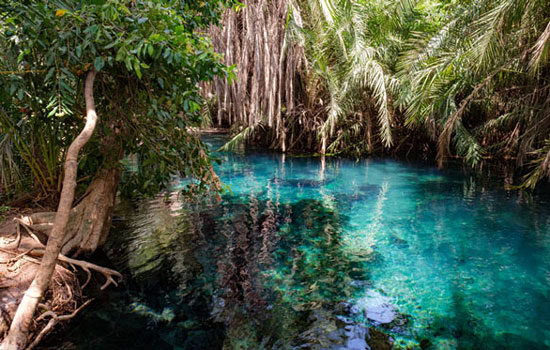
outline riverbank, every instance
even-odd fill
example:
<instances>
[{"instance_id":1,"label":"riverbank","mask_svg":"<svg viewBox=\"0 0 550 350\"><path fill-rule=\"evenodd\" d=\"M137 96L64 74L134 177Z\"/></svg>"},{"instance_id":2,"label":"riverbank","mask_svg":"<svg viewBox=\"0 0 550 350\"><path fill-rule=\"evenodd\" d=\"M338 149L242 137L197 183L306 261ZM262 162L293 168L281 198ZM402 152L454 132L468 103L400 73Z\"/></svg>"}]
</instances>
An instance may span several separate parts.
<instances>
[{"instance_id":1,"label":"riverbank","mask_svg":"<svg viewBox=\"0 0 550 350\"><path fill-rule=\"evenodd\" d=\"M466 277L459 285L471 284L469 274L485 275L482 265L445 248L455 235L467 237L455 244L470 252L473 248L460 246L471 240L485 248L484 234L500 234L499 214L523 210L522 218L536 216L536 212L520 208L540 199L526 199L514 192L506 192L489 177L466 177L458 169L441 171L435 165L402 163L387 159L363 159L357 162L347 158L327 157L324 164L319 157L284 155L274 152L247 150L246 154L218 153L224 162L215 169L233 192L225 194L223 203L206 203L205 207L183 202L177 194L179 184L153 201L130 201L118 206L113 232L104 251L127 281L122 288L108 291L81 314L77 322L44 344L55 348L62 343L70 349L160 349L173 348L194 349L235 348L244 337L251 348L268 339L280 345L295 342L306 342L324 350L323 343L342 346L366 344L373 350L434 348L461 344L466 350L485 336L491 344L503 345L507 339L492 333L502 325L482 326L495 321L477 313L475 308L464 310L461 294L448 285L454 269L462 270ZM490 229L477 227L475 222L462 218L457 228L445 213L450 210L456 219L455 204L460 212L473 210L482 222L492 222ZM211 130L204 141L216 150L227 139L217 130ZM428 215L439 218L453 234L448 234L424 221ZM8 214L11 231L16 232L14 217L32 216L32 210ZM511 275L526 276L520 264L509 265L497 256L501 265L516 272ZM400 317L397 322L373 318L372 313L387 316L387 312ZM458 316L441 306L454 308L449 295L457 299ZM273 333L260 326L262 322L281 326ZM507 225L520 233L522 225L506 218ZM441 269L433 276L432 259L449 269ZM432 286L426 291L410 286L408 282ZM401 222L403 213L413 213L409 222ZM521 347L528 340L518 337L512 339ZM482 263L488 253L473 252ZM421 270L411 267L410 259L424 266ZM463 227L476 231L472 238ZM484 280L477 289L494 282ZM391 200L396 210L385 205ZM506 251L516 249L504 243ZM353 306L361 312L350 314ZM292 265L284 259L292 256ZM8 238L12 242L16 237L13 233Z\"/></svg>"},{"instance_id":2,"label":"riverbank","mask_svg":"<svg viewBox=\"0 0 550 350\"><path fill-rule=\"evenodd\" d=\"M38 215L28 208L16 208L3 213L0 223L0 330L0 340L6 336L18 306L40 267L40 261L44 251L48 229L41 224L34 224L33 219ZM83 291L90 281L92 270L104 274L107 280L102 288L106 288L111 283L117 284L113 277L119 280L123 277L116 271L93 264L84 260L75 259L60 255L52 279L31 325L28 341L28 349L34 348L52 331L57 324L66 322L73 318L93 300L86 297ZM78 268L85 273L85 281L81 282L83 273L78 273Z\"/></svg>"}]
</instances>

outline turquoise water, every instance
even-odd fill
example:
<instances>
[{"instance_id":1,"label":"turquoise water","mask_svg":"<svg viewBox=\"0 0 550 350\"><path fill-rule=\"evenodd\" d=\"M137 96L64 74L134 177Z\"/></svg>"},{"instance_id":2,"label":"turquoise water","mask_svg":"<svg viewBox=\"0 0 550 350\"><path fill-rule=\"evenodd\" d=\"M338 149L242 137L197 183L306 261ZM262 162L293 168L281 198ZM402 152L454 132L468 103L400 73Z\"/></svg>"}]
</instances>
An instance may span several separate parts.
<instances>
[{"instance_id":1,"label":"turquoise water","mask_svg":"<svg viewBox=\"0 0 550 350\"><path fill-rule=\"evenodd\" d=\"M472 177L455 170L441 171L434 167L388 160L349 160L283 156L275 154L249 152L245 154L220 154L223 162L215 169L229 189L221 203L207 197L196 203L186 203L174 192L149 201L122 204L106 249L109 260L128 277L124 286L98 295L97 302L72 325L62 346L71 349L387 349L390 341L396 349L550 349L550 195L503 191L500 180ZM223 141L212 136L206 140L215 148Z\"/></svg>"}]
</instances>

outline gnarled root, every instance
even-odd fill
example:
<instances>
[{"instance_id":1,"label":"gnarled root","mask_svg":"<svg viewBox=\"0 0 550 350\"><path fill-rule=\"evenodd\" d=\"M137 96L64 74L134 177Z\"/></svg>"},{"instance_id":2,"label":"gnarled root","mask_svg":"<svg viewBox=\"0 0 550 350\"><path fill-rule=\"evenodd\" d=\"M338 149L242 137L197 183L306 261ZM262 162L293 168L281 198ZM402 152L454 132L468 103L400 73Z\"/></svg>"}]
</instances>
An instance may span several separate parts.
<instances>
[{"instance_id":1,"label":"gnarled root","mask_svg":"<svg viewBox=\"0 0 550 350\"><path fill-rule=\"evenodd\" d=\"M78 266L82 268L87 274L87 279L82 286L83 289L89 282L91 278L91 270L101 273L106 279L106 282L100 287L101 291L108 287L111 283L117 286L122 281L123 277L120 273L112 269L107 268L82 260L73 259L60 254L58 257L59 261L67 263L73 266ZM27 255L43 256L44 251L40 249L35 250L31 250ZM118 278L118 282L114 278L114 277Z\"/></svg>"},{"instance_id":2,"label":"gnarled root","mask_svg":"<svg viewBox=\"0 0 550 350\"><path fill-rule=\"evenodd\" d=\"M91 254L99 247L105 243L111 224L111 219L115 201L116 190L120 176L120 169L102 169L89 186L87 192L78 204L71 210L61 251L62 254L74 256L82 253L87 254ZM36 233L36 236L49 237L56 216L56 212L40 212L27 216L22 217L16 220ZM41 242L45 243L44 238Z\"/></svg>"},{"instance_id":3,"label":"gnarled root","mask_svg":"<svg viewBox=\"0 0 550 350\"><path fill-rule=\"evenodd\" d=\"M8 330L18 305L25 291L32 281L40 264L40 260L29 255L32 251L26 248L17 250L0 248L0 301L0 340ZM42 307L52 311L58 314L65 314L73 312L82 299L80 284L75 274L60 264L58 264L55 269L54 275L46 294ZM42 322L32 322L31 329L31 334L38 334L46 323Z\"/></svg>"},{"instance_id":4,"label":"gnarled root","mask_svg":"<svg viewBox=\"0 0 550 350\"><path fill-rule=\"evenodd\" d=\"M93 299L89 299L79 307L70 314L66 315L58 315L52 311L47 311L37 318L37 321L41 321L47 317L51 317L47 324L40 332L26 350L31 350L42 340L45 335L49 333L58 322L63 321L69 320L73 318L85 307L93 301Z\"/></svg>"},{"instance_id":5,"label":"gnarled root","mask_svg":"<svg viewBox=\"0 0 550 350\"><path fill-rule=\"evenodd\" d=\"M0 303L0 341L7 332L18 304L33 278L44 254L45 245L36 223L28 217L14 218L16 235L12 236L6 243L0 244L0 299L4 304ZM93 270L105 276L105 282L101 287L102 291L111 284L117 285L122 279L122 275L114 270L91 263L87 261L71 258L61 254L57 257L57 263L53 279L46 293L44 303L38 306L47 311L34 319L29 340L32 342L29 348L33 348L60 322L72 318L91 301L86 302L77 308L77 304L82 300L81 290L90 282ZM86 272L87 276L86 280L83 284L79 282L74 272L79 267ZM38 220L39 225L44 224ZM51 318L46 322L47 317ZM38 216L44 218L48 216Z\"/></svg>"}]
</instances>

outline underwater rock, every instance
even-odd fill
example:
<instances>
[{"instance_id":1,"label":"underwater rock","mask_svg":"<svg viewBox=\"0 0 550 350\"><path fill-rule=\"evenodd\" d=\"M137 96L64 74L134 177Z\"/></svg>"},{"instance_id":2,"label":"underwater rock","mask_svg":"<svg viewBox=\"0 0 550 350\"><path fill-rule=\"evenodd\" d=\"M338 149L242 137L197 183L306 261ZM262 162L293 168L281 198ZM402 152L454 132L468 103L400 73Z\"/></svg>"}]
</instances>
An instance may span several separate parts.
<instances>
[{"instance_id":1,"label":"underwater rock","mask_svg":"<svg viewBox=\"0 0 550 350\"><path fill-rule=\"evenodd\" d=\"M368 291L366 296L358 300L357 299L356 307L365 311L365 316L376 324L388 324L392 322L396 319L397 314L395 310L395 306L389 302L392 300L388 297L384 296L379 293L375 291Z\"/></svg>"},{"instance_id":2,"label":"underwater rock","mask_svg":"<svg viewBox=\"0 0 550 350\"><path fill-rule=\"evenodd\" d=\"M431 344L430 340L428 339L422 339L419 344L420 348L423 350L425 350L429 348Z\"/></svg>"},{"instance_id":3,"label":"underwater rock","mask_svg":"<svg viewBox=\"0 0 550 350\"><path fill-rule=\"evenodd\" d=\"M295 187L310 188L318 188L328 183L327 180L302 179L272 179L272 181L277 181L280 185L285 186Z\"/></svg>"},{"instance_id":4,"label":"underwater rock","mask_svg":"<svg viewBox=\"0 0 550 350\"><path fill-rule=\"evenodd\" d=\"M137 314L141 316L149 317L156 322L169 322L173 321L176 316L174 310L170 307L165 307L161 313L156 312L151 308L146 305L136 302L134 302L129 305L130 311Z\"/></svg>"},{"instance_id":5,"label":"underwater rock","mask_svg":"<svg viewBox=\"0 0 550 350\"><path fill-rule=\"evenodd\" d=\"M396 316L394 320L390 323L381 325L385 328L390 330L394 333L403 335L411 333L410 332L410 319L411 319L410 315L407 315L396 312Z\"/></svg>"},{"instance_id":6,"label":"underwater rock","mask_svg":"<svg viewBox=\"0 0 550 350\"><path fill-rule=\"evenodd\" d=\"M392 350L394 341L390 336L373 328L368 328L368 334L367 341L368 345L371 350Z\"/></svg>"},{"instance_id":7,"label":"underwater rock","mask_svg":"<svg viewBox=\"0 0 550 350\"><path fill-rule=\"evenodd\" d=\"M305 312L309 314L306 320L298 327L301 331L294 344L294 349L302 348L312 350L323 350L327 349L336 350L340 349L346 341L346 333L342 326L342 322L335 318L332 314L331 310L322 308ZM281 347L274 347L274 349L288 349L285 345L281 344Z\"/></svg>"},{"instance_id":8,"label":"underwater rock","mask_svg":"<svg viewBox=\"0 0 550 350\"><path fill-rule=\"evenodd\" d=\"M163 321L170 322L174 320L175 316L175 311L170 308L164 308L162 314L160 315L160 319Z\"/></svg>"},{"instance_id":9,"label":"underwater rock","mask_svg":"<svg viewBox=\"0 0 550 350\"><path fill-rule=\"evenodd\" d=\"M345 332L348 338L345 348L341 348L341 350L345 349L348 350L370 350L370 348L366 341L366 337L368 332L365 326L357 324L350 327L349 331Z\"/></svg>"},{"instance_id":10,"label":"underwater rock","mask_svg":"<svg viewBox=\"0 0 550 350\"><path fill-rule=\"evenodd\" d=\"M367 318L375 322L382 324L391 323L395 318L395 313L392 304L382 303L384 304L378 304L370 306L367 310L366 313Z\"/></svg>"},{"instance_id":11,"label":"underwater rock","mask_svg":"<svg viewBox=\"0 0 550 350\"><path fill-rule=\"evenodd\" d=\"M390 241L393 246L400 248L407 248L409 247L409 243L405 240L393 235L390 236Z\"/></svg>"}]
</instances>

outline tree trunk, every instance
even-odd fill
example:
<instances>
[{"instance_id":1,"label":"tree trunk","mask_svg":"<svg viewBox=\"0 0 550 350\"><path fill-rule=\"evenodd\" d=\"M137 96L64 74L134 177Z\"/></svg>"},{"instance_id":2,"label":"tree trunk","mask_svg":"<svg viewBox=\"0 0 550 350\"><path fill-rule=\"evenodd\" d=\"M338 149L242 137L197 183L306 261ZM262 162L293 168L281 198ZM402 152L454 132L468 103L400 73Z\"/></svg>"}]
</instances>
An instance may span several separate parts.
<instances>
[{"instance_id":1,"label":"tree trunk","mask_svg":"<svg viewBox=\"0 0 550 350\"><path fill-rule=\"evenodd\" d=\"M94 252L105 243L112 221L112 213L115 205L116 193L121 173L121 169L101 169L98 174L91 182L84 197L79 204L71 210L70 217L65 230L65 235L62 246L61 251L63 255L74 257L83 254L88 255ZM31 214L28 221L31 227L46 236L50 236L52 229L52 225L56 216L56 212L40 212Z\"/></svg>"},{"instance_id":2,"label":"tree trunk","mask_svg":"<svg viewBox=\"0 0 550 350\"><path fill-rule=\"evenodd\" d=\"M99 174L88 187L88 193L84 199L72 210L65 237L63 246L61 251L63 255L70 255L90 254L105 243L112 221L112 213L114 208L116 196L116 192L119 182L121 171L117 168L112 169L102 169Z\"/></svg>"},{"instance_id":3,"label":"tree trunk","mask_svg":"<svg viewBox=\"0 0 550 350\"><path fill-rule=\"evenodd\" d=\"M116 194L122 171L118 165L123 155L123 151L121 143L114 134L102 138L100 151L103 156L104 167L98 171L80 201L71 211L70 217L66 228L61 253L66 256L90 255L105 243L111 226L113 209L115 205ZM28 221L33 229L41 232L46 236L50 236L56 215L56 212L39 212L31 215Z\"/></svg>"},{"instance_id":4,"label":"tree trunk","mask_svg":"<svg viewBox=\"0 0 550 350\"><path fill-rule=\"evenodd\" d=\"M19 305L15 316L11 324L9 332L1 347L4 350L22 350L26 347L28 331L38 304L49 284L55 268L57 259L63 245L73 203L77 177L78 155L83 146L88 142L94 131L97 120L93 95L93 85L96 72L91 70L87 76L85 87L86 115L86 126L71 144L68 150L64 166L65 170L62 192L54 224L38 272Z\"/></svg>"}]
</instances>

